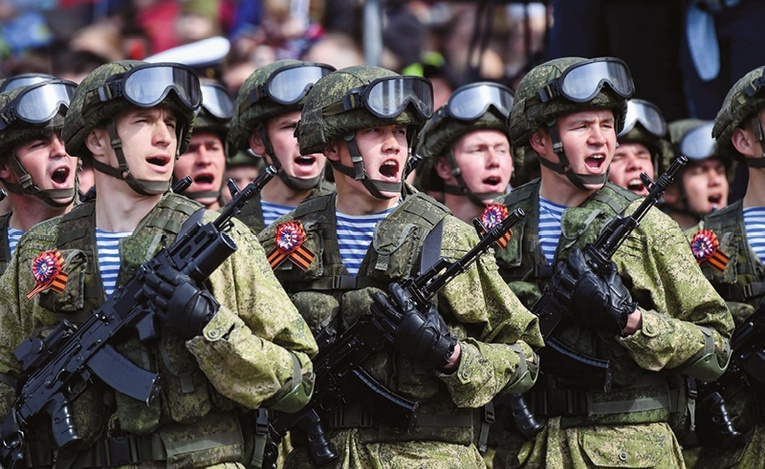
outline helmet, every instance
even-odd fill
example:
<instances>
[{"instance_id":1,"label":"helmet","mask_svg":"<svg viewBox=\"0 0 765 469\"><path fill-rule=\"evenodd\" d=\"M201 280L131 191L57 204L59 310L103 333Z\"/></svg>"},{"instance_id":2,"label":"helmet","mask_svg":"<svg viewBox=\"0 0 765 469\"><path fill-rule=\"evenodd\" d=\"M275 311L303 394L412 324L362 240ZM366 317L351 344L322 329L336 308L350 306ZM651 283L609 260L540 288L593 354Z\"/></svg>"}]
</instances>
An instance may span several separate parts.
<instances>
[{"instance_id":1,"label":"helmet","mask_svg":"<svg viewBox=\"0 0 765 469\"><path fill-rule=\"evenodd\" d=\"M286 59L272 63L257 69L245 80L238 93L234 115L230 125L230 141L237 150L247 150L249 146L249 137L256 126L264 123L270 118L302 109L308 92L319 78L335 70L329 65Z\"/></svg>"},{"instance_id":2,"label":"helmet","mask_svg":"<svg viewBox=\"0 0 765 469\"><path fill-rule=\"evenodd\" d=\"M729 156L740 161L744 161L744 157L738 152L732 144L731 139L735 130L745 124L745 120L757 112L759 108L765 106L765 67L758 67L748 73L736 82L725 97L722 106L715 119L712 134L713 138L717 141L722 155Z\"/></svg>"},{"instance_id":3,"label":"helmet","mask_svg":"<svg viewBox=\"0 0 765 469\"><path fill-rule=\"evenodd\" d=\"M434 172L435 164L439 156L446 156L452 143L467 133L478 130L490 129L502 131L510 139L506 121L507 117L512 106L512 91L502 85L484 82L469 85L459 88L452 93L452 97L449 102L437 110L434 115L425 125L419 134L415 152L422 160L418 167L417 186L425 190L438 191L444 191L444 181ZM465 90L475 90L480 88L484 90L493 89L504 91L506 98L506 109L498 109L493 99L487 101L483 113L471 119L456 117L452 100L460 95ZM470 100L473 104L478 101L474 96Z\"/></svg>"},{"instance_id":4,"label":"helmet","mask_svg":"<svg viewBox=\"0 0 765 469\"><path fill-rule=\"evenodd\" d=\"M623 128L627 105L627 100L634 92L634 85L626 64L619 59L609 57L590 59L575 57L566 57L552 60L535 67L521 80L515 94L515 102L508 123L511 138L514 145L526 145L534 132L539 128L553 121L558 116L578 111L592 109L613 109L615 117L617 134ZM573 86L567 86L568 82L572 82ZM594 73L588 74L587 68Z\"/></svg>"},{"instance_id":5,"label":"helmet","mask_svg":"<svg viewBox=\"0 0 765 469\"><path fill-rule=\"evenodd\" d=\"M433 108L433 97L432 86L428 80L421 77L402 76L384 68L363 65L348 67L334 72L320 79L307 96L301 119L297 127L296 132L302 154L322 153L327 144L338 138L354 133L359 130L382 125L401 125L421 127L432 114ZM392 88L385 85L395 80L400 86Z\"/></svg>"},{"instance_id":6,"label":"helmet","mask_svg":"<svg viewBox=\"0 0 765 469\"><path fill-rule=\"evenodd\" d=\"M680 119L669 124L668 128L671 145L671 150L667 156L663 158L660 167L661 172L665 172L680 154L686 156L690 162L699 161L709 158L717 157L724 161L729 178L732 178L733 161L723 157L719 147L712 136L714 121L697 119Z\"/></svg>"},{"instance_id":7,"label":"helmet","mask_svg":"<svg viewBox=\"0 0 765 469\"><path fill-rule=\"evenodd\" d=\"M670 143L667 139L667 124L659 108L651 102L639 99L630 99L627 104L627 110L624 127L617 136L618 143L640 143L647 147L653 158L653 164L657 172L662 161L673 156Z\"/></svg>"},{"instance_id":8,"label":"helmet","mask_svg":"<svg viewBox=\"0 0 765 469\"><path fill-rule=\"evenodd\" d=\"M229 155L229 150L227 142L227 138L229 131L229 123L232 117L234 105L225 88L219 84L207 83L201 84L202 98L202 103L200 107L196 112L194 127L194 131L198 133L203 132L210 132L218 135L223 143L225 148L225 153Z\"/></svg>"},{"instance_id":9,"label":"helmet","mask_svg":"<svg viewBox=\"0 0 765 469\"><path fill-rule=\"evenodd\" d=\"M191 69L183 65L164 63L149 64L143 61L123 60L101 65L82 80L72 101L71 110L67 115L62 133L68 153L83 156L91 156L85 143L87 137L93 129L105 124L115 115L124 110L135 107L154 107L160 105L166 106L175 111L179 120L178 130L178 155L184 152L188 145L190 132L193 127L195 119L194 111L201 100L198 79ZM181 82L166 85L167 76L162 76L162 80L152 80L153 83L161 86L161 99L148 101L144 104L139 100L130 96L131 89L124 86L122 82L139 75L132 72L162 67L171 68L178 73L173 75L173 79Z\"/></svg>"}]
</instances>

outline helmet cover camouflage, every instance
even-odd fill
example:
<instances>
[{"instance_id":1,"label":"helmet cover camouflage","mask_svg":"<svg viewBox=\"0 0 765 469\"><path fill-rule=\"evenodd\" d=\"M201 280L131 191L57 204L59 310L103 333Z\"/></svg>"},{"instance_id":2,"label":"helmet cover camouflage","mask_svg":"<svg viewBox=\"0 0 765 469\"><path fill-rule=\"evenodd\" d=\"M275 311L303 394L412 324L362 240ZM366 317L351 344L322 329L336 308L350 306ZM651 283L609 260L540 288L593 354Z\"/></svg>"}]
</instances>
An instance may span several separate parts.
<instances>
[{"instance_id":1,"label":"helmet cover camouflage","mask_svg":"<svg viewBox=\"0 0 765 469\"><path fill-rule=\"evenodd\" d=\"M765 79L764 75L765 67L758 67L745 75L734 84L724 99L722 106L716 117L712 133L713 137L716 141L721 155L732 157L743 162L743 156L736 150L731 141L732 136L737 128L741 127L745 120L765 105Z\"/></svg>"},{"instance_id":2,"label":"helmet cover camouflage","mask_svg":"<svg viewBox=\"0 0 765 469\"><path fill-rule=\"evenodd\" d=\"M325 106L341 101L350 90L368 85L377 79L402 76L392 71L379 67L362 65L348 67L331 73L318 80L307 96L300 122L297 127L296 132L302 154L322 153L326 145L338 138L363 129L384 125L400 125L421 127L427 120L408 106L394 118L383 118L376 116L363 107L330 116L323 115Z\"/></svg>"},{"instance_id":3,"label":"helmet cover camouflage","mask_svg":"<svg viewBox=\"0 0 765 469\"><path fill-rule=\"evenodd\" d=\"M108 63L98 67L82 80L75 93L62 131L62 135L68 154L83 156L92 156L86 145L86 139L92 130L105 124L118 113L124 110L137 107L121 97L102 102L99 98L99 88L110 80L118 77L136 67L147 63L142 61L130 60L123 60ZM182 104L173 90L156 106L166 106L174 111L179 121L178 132L181 137L178 143L178 153L183 153L187 148L195 119L194 110Z\"/></svg>"},{"instance_id":4,"label":"helmet cover camouflage","mask_svg":"<svg viewBox=\"0 0 765 469\"><path fill-rule=\"evenodd\" d=\"M539 93L546 88L550 81L560 77L568 68L589 60L584 58L576 57L565 57L552 60L535 67L522 78L516 91L514 104L508 123L511 140L514 145L524 145L528 144L530 137L537 129L550 122L559 116L579 111L595 109L612 109L616 119L616 133L620 131L623 126L627 108L627 99L620 96L605 86L589 101L580 103L571 101L562 96L558 96L546 102L542 102Z\"/></svg>"},{"instance_id":5,"label":"helmet cover camouflage","mask_svg":"<svg viewBox=\"0 0 765 469\"><path fill-rule=\"evenodd\" d=\"M0 131L0 157L7 157L11 156L13 148L24 142L47 136L52 131L61 131L64 124L64 115L67 111L61 107L59 111L51 120L41 124L31 124L19 119L14 120L9 126ZM17 87L0 93L0 112L4 112L6 107L27 87Z\"/></svg>"},{"instance_id":6,"label":"helmet cover camouflage","mask_svg":"<svg viewBox=\"0 0 765 469\"><path fill-rule=\"evenodd\" d=\"M679 147L683 139L688 133L705 125L708 125L713 121L689 118L690 119L682 119L668 123L669 139L668 154L663 157L656 172L665 172L677 158L681 153ZM732 180L734 166L734 161L724 156L719 145L716 145L714 151L710 157L720 158L725 164L727 177ZM685 155L689 157L689 164L697 161L701 161L705 158L694 158L690 155ZM708 135L709 140L713 141L711 133Z\"/></svg>"}]
</instances>

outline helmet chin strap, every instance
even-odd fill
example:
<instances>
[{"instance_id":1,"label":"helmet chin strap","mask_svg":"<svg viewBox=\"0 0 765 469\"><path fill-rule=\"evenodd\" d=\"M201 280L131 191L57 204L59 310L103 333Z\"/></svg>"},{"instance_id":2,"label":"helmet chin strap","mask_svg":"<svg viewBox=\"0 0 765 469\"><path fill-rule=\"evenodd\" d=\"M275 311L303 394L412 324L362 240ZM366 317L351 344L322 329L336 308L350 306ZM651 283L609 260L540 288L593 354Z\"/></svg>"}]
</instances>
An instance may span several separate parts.
<instances>
[{"instance_id":1,"label":"helmet chin strap","mask_svg":"<svg viewBox=\"0 0 765 469\"><path fill-rule=\"evenodd\" d=\"M765 135L758 115L757 114L751 118L751 125L755 138L756 142L760 143L763 152L760 158L744 158L745 163L748 167L755 168L765 168L765 146L763 142Z\"/></svg>"},{"instance_id":2,"label":"helmet chin strap","mask_svg":"<svg viewBox=\"0 0 765 469\"><path fill-rule=\"evenodd\" d=\"M20 161L15 152L12 152L11 159L11 166L18 179L19 183L13 183L9 181L3 181L4 185L9 192L22 195L31 195L36 197L51 207L60 208L70 205L74 199L75 193L75 187L64 189L40 189L35 183L32 177ZM69 200L65 202L60 202L54 199L63 199L65 198Z\"/></svg>"},{"instance_id":3,"label":"helmet chin strap","mask_svg":"<svg viewBox=\"0 0 765 469\"><path fill-rule=\"evenodd\" d=\"M552 162L543 157L538 155L539 163L560 174L565 175L574 186L581 190L588 190L584 184L593 184L604 185L608 180L609 170L601 175L579 174L574 172L563 147L556 120L550 125L548 126L555 154L558 156L560 163L558 164Z\"/></svg>"},{"instance_id":4,"label":"helmet chin strap","mask_svg":"<svg viewBox=\"0 0 765 469\"><path fill-rule=\"evenodd\" d=\"M403 181L392 182L370 179L365 170L362 156L355 139L355 134L350 134L343 137L346 142L353 163L353 167L345 166L339 161L328 160L334 169L349 177L362 182L363 186L369 191L372 196L380 200L385 200L394 198L383 195L382 192L390 192L401 193L403 186Z\"/></svg>"},{"instance_id":5,"label":"helmet chin strap","mask_svg":"<svg viewBox=\"0 0 765 469\"><path fill-rule=\"evenodd\" d=\"M136 193L147 196L162 194L171 188L171 180L163 181L153 181L136 179L131 173L128 167L122 148L121 140L117 133L115 123L112 121L108 123L107 128L109 134L111 147L114 151L119 165L117 168L112 167L93 158L92 163L94 170L113 177L117 179L124 180Z\"/></svg>"},{"instance_id":6,"label":"helmet chin strap","mask_svg":"<svg viewBox=\"0 0 765 469\"><path fill-rule=\"evenodd\" d=\"M457 186L444 183L444 192L449 194L467 197L473 204L481 208L487 206L484 200L488 199L493 200L505 194L501 192L474 192L470 190L462 175L461 170L456 161L452 148L450 147L445 155L452 174L458 182Z\"/></svg>"},{"instance_id":7,"label":"helmet chin strap","mask_svg":"<svg viewBox=\"0 0 765 469\"><path fill-rule=\"evenodd\" d=\"M222 190L220 189L217 191L198 191L194 192L190 191L184 191L183 195L193 200L199 201L201 199L207 199L211 198L220 199L221 194Z\"/></svg>"},{"instance_id":8,"label":"helmet chin strap","mask_svg":"<svg viewBox=\"0 0 765 469\"><path fill-rule=\"evenodd\" d=\"M285 185L293 191L300 192L311 189L319 185L323 176L323 171L315 177L311 178L299 178L288 175L276 156L271 143L264 126L260 125L258 129L265 149L265 154L271 158L270 164L274 166L277 170L277 175Z\"/></svg>"}]
</instances>

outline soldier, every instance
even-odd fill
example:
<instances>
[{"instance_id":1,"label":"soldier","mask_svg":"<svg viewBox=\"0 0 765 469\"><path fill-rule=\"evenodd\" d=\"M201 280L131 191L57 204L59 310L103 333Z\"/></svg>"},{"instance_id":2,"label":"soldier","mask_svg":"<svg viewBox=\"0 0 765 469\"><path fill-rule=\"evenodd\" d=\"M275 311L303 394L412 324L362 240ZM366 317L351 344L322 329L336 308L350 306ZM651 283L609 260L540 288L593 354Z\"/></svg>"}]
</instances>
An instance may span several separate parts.
<instances>
[{"instance_id":1,"label":"soldier","mask_svg":"<svg viewBox=\"0 0 765 469\"><path fill-rule=\"evenodd\" d=\"M529 145L538 154L542 177L516 189L502 200L509 210L523 207L527 214L508 245L496 253L501 274L526 304L533 304L548 283L553 292L553 312L563 314L562 320L545 339L546 347L540 353L542 374L535 388L525 396L531 411L543 428L515 454L497 454L494 467L514 466L559 468L640 466L645 467L683 467L680 445L669 424L684 408L678 374L708 380L720 376L727 365L732 319L721 298L701 275L682 232L672 220L652 207L626 238L601 273L592 271L581 250L595 239L607 223L620 213L632 214L643 198L606 180L633 86L627 64L616 58L587 59L570 57L551 60L532 69L520 82L509 122L511 137L515 145ZM552 340L576 354L608 361L609 368L584 366L577 361L566 367L549 348Z\"/></svg>"},{"instance_id":2,"label":"soldier","mask_svg":"<svg viewBox=\"0 0 765 469\"><path fill-rule=\"evenodd\" d=\"M668 151L668 144L666 140L667 125L658 107L648 101L631 98L628 102L624 128L617 136L618 145L612 162L609 168L609 180L616 185L629 189L639 195L647 196L648 190L639 174L644 173L650 178L654 178L659 161Z\"/></svg>"},{"instance_id":3,"label":"soldier","mask_svg":"<svg viewBox=\"0 0 765 469\"><path fill-rule=\"evenodd\" d=\"M685 155L689 160L688 164L681 169L676 182L665 191L661 208L685 230L695 227L706 214L727 207L730 186L728 177L733 175L733 161L719 154L715 141L712 137L713 122L695 119L682 119L669 124L669 132L673 150L661 162L659 167L662 172L669 167L678 155Z\"/></svg>"},{"instance_id":4,"label":"soldier","mask_svg":"<svg viewBox=\"0 0 765 469\"><path fill-rule=\"evenodd\" d=\"M21 236L35 224L65 213L72 207L75 195L75 182L78 159L66 153L61 136L61 130L68 107L77 85L67 80L53 79L32 85L13 88L0 94L0 180L9 193L13 210L0 217L0 228L3 234L0 252L0 274L5 270Z\"/></svg>"},{"instance_id":5,"label":"soldier","mask_svg":"<svg viewBox=\"0 0 765 469\"><path fill-rule=\"evenodd\" d=\"M174 178L178 180L188 175L193 179L191 184L182 194L201 203L209 210L217 210L223 205L222 192L224 184L223 180L228 153L227 146L228 125L233 113L233 103L225 88L220 85L204 82L201 86L202 94L202 103L196 114L194 129L188 148L175 165Z\"/></svg>"},{"instance_id":6,"label":"soldier","mask_svg":"<svg viewBox=\"0 0 765 469\"><path fill-rule=\"evenodd\" d=\"M258 199L250 201L239 216L255 233L259 233L263 228L291 210L307 198L333 191L332 186L324 181L325 157L320 153L301 155L294 133L307 93L318 79L334 70L330 65L293 60L281 60L255 70L240 88L233 117L230 126L230 141L235 148L242 151L250 150L265 159L267 165L275 165L278 177L265 187Z\"/></svg>"},{"instance_id":7,"label":"soldier","mask_svg":"<svg viewBox=\"0 0 765 469\"><path fill-rule=\"evenodd\" d=\"M744 327L755 309L761 307L765 288L765 232L762 221L765 210L765 195L762 190L765 179L765 152L762 135L765 118L765 67L758 67L739 79L729 91L715 120L712 135L718 144L718 153L747 166L749 178L744 197L724 208L708 214L702 222L692 245L705 275L726 300L738 327ZM729 370L719 381L716 387L725 403L737 435L724 427L709 425L709 414L697 413L697 435L703 447L696 467L705 468L732 467L739 468L762 467L765 462L765 417L762 412L762 390L765 384L732 364ZM754 352L760 353L762 345L752 344ZM700 393L699 402L706 397L706 393ZM709 434L702 430L705 420ZM707 241L708 249L703 249L703 241ZM755 366L762 369L762 363L756 362ZM754 336L759 340L762 335L758 332ZM733 350L742 353L747 350Z\"/></svg>"},{"instance_id":8,"label":"soldier","mask_svg":"<svg viewBox=\"0 0 765 469\"><path fill-rule=\"evenodd\" d=\"M507 192L513 171L513 163L506 123L513 101L512 90L502 85L489 82L480 82L461 87L454 91L447 103L436 111L434 117L427 122L420 134L415 154L424 159L417 170L420 187L424 190L444 193L444 203L457 218L470 223L472 219L481 215L486 205Z\"/></svg>"},{"instance_id":9,"label":"soldier","mask_svg":"<svg viewBox=\"0 0 765 469\"><path fill-rule=\"evenodd\" d=\"M277 276L315 333L327 338L341 332L370 310L375 292L390 291L392 301L383 295L375 297L384 308L405 309L405 295L390 282L401 282L420 271L419 259L443 256L452 262L469 251L477 241L475 230L449 214L447 209L427 196L402 187L407 157L416 131L432 113L433 98L430 83L421 77L403 76L379 67L355 66L339 70L319 79L307 97L297 132L301 154L323 151L332 166L338 192L307 200L263 231L259 236L268 252L280 252L274 240L296 239L291 248L315 254L307 265L291 260L274 265ZM447 326L436 327L430 320L414 331L401 327L395 350L385 349L363 362L362 367L393 392L420 403L416 425L408 431L370 408L364 391L329 415L321 415L333 447L340 457L334 468L403 467L415 460L418 467L484 467L476 445L483 446L488 420L482 409L504 387L517 392L529 388L535 379L536 357L530 346L541 346L536 319L525 310L497 274L491 256L486 256L445 286L436 299L438 310ZM296 432L292 435L296 449L288 456L285 468L313 467L304 443ZM433 254L421 254L425 247ZM424 240L433 230L437 234Z\"/></svg>"},{"instance_id":10,"label":"soldier","mask_svg":"<svg viewBox=\"0 0 765 469\"><path fill-rule=\"evenodd\" d=\"M73 431L83 439L76 447L57 452L50 438L50 421L29 422L27 467L111 467L125 465L148 467L242 467L252 458L254 442L250 410L263 406L292 411L306 403L312 391L312 367L309 356L316 352L316 344L307 327L272 274L260 245L247 227L235 220L228 232L239 248L201 286L171 266L162 266L146 277L146 307L157 312L157 339L142 341L132 329L114 338L114 348L142 368L158 373L163 384L156 403L150 406L95 381L70 403ZM35 226L22 238L0 285L0 362L2 415L6 415L14 399L14 379L20 372L20 363L11 352L26 337L63 319L79 323L131 277L140 264L171 243L188 217L202 205L168 191L175 160L187 147L200 97L199 81L193 71L179 64L120 61L99 66L77 87L62 133L68 151L93 160L99 196L66 214ZM61 293L48 288L30 300L26 295L40 285L40 272L29 269L38 254L59 250L68 278ZM218 214L204 211L203 222L213 220Z\"/></svg>"}]
</instances>

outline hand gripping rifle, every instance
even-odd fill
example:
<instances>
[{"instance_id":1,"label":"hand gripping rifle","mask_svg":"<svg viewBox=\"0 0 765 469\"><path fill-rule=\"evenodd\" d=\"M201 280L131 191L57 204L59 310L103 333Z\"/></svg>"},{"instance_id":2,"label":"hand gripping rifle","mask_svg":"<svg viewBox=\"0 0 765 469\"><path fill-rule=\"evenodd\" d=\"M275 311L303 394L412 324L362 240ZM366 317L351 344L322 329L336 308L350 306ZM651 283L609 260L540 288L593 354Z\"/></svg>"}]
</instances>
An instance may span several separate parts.
<instances>
[{"instance_id":1,"label":"hand gripping rifle","mask_svg":"<svg viewBox=\"0 0 765 469\"><path fill-rule=\"evenodd\" d=\"M538 316L540 321L540 329L546 346L538 351L543 371L575 382L602 383L604 391L610 392L612 377L609 361L589 356L573 349L556 338L554 333L566 314L557 307L553 297L554 293L549 285L531 308L531 312ZM650 192L631 215L626 216L619 214L608 223L596 240L583 249L584 258L591 270L597 274L603 274L610 262L612 257L626 238L639 224L651 207L657 204L665 191L674 181L677 174L688 161L687 157L681 155L673 163L656 181L652 181L644 172L640 177ZM511 395L511 408L515 417L515 426L518 431L528 438L532 437L543 427L534 420L521 394Z\"/></svg>"},{"instance_id":2,"label":"hand gripping rifle","mask_svg":"<svg viewBox=\"0 0 765 469\"><path fill-rule=\"evenodd\" d=\"M302 428L308 436L308 450L313 463L320 467L337 458L324 434L319 413L328 414L353 399L363 400L364 406L370 408L374 415L404 429L411 429L416 422L418 403L397 395L380 383L360 366L368 357L393 343L393 335L398 325L406 319L402 314L392 318L389 312L377 307L373 303L370 313L364 315L352 326L335 339L316 338L318 342L325 342L314 361L316 378L313 396L309 404L296 414L276 414L270 423L269 432L271 443L264 467L275 467L276 447L288 431L293 428ZM491 246L505 238L508 232L525 214L522 209L516 209L500 223L487 230L477 219L473 221L481 237L480 241L460 259L451 263L442 258L426 271L415 278L404 281L401 286L416 305L418 311L427 311L431 300L447 283L463 272L482 254L488 251Z\"/></svg>"},{"instance_id":3,"label":"hand gripping rifle","mask_svg":"<svg viewBox=\"0 0 765 469\"><path fill-rule=\"evenodd\" d=\"M155 257L141 265L134 277L117 289L105 303L91 313L86 321L79 327L66 320L59 323L46 338L27 339L14 350L14 354L21 364L22 369L17 388L17 397L0 428L0 461L5 469L14 469L29 466L24 460L27 433L31 430L29 422L44 415L49 417L56 446L60 449L75 448L83 440L76 430L70 410L70 403L97 379L119 392L152 406L162 387L157 374L140 368L116 351L110 342L115 335L128 328L135 328L141 341L158 337L154 323L156 313L146 305L142 289L146 275L162 265L172 265L200 284L232 254L239 248L226 231L232 224L231 219L253 195L259 192L277 171L270 166L259 177L240 192L214 221L204 224L200 223L204 210L197 211L184 224L172 245L159 251Z\"/></svg>"}]
</instances>

